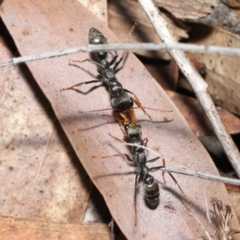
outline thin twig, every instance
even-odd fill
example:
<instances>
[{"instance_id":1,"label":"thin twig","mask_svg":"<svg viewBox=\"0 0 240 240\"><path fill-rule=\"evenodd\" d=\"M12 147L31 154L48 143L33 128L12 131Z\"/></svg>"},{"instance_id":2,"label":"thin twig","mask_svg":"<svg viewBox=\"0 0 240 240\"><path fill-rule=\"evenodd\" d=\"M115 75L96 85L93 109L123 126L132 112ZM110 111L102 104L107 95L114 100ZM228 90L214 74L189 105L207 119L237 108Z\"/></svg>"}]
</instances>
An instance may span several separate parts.
<instances>
[{"instance_id":1,"label":"thin twig","mask_svg":"<svg viewBox=\"0 0 240 240\"><path fill-rule=\"evenodd\" d=\"M132 50L141 50L156 51L164 49L172 50L172 49L185 51L190 52L210 54L218 54L230 56L235 56L240 57L240 48L233 48L217 46L213 46L209 45L210 46L192 44L176 43L163 43L159 44L147 43L133 43L129 44L111 44L103 45L105 44L93 45L83 46L62 50L58 50L44 53L40 54L25 56L11 59L10 61L4 62L0 64L0 69L7 66L11 66L26 62L41 60L46 59L63 56L74 54L82 52L92 52L102 50L109 51L120 50L124 50L128 51Z\"/></svg>"},{"instance_id":2,"label":"thin twig","mask_svg":"<svg viewBox=\"0 0 240 240\"><path fill-rule=\"evenodd\" d=\"M209 180L222 183L235 185L240 186L240 181L239 179L235 179L224 177L219 176L207 173L202 172L200 171L196 171L184 169L181 169L164 167L159 169L159 170L166 172L176 173L179 174L191 176L198 178L203 178L201 179ZM138 144L128 143L114 137L116 139L122 143L129 146L134 146L142 148L147 150L151 152L157 156L161 156L158 153L145 146L140 145Z\"/></svg>"},{"instance_id":3,"label":"thin twig","mask_svg":"<svg viewBox=\"0 0 240 240\"><path fill-rule=\"evenodd\" d=\"M240 176L240 155L233 141L227 131L220 118L212 100L207 90L208 86L206 82L202 78L190 62L186 56L183 51L177 50L169 50L168 49L169 53L178 65L182 72L188 80L194 90L197 97L207 116L209 120L212 125L214 131L222 145L225 152L230 162L235 170L239 178ZM163 42L170 44L177 43L173 35L167 27L167 24L160 14L159 10L156 8L151 0L138 0L150 20L157 33Z\"/></svg>"},{"instance_id":4,"label":"thin twig","mask_svg":"<svg viewBox=\"0 0 240 240\"><path fill-rule=\"evenodd\" d=\"M213 181L230 184L240 186L240 181L239 179L235 179L224 177L219 176L207 173L206 173L199 171L195 171L183 169L169 168L170 167L165 168L165 167L158 170L174 173L186 175L193 176L197 178L200 178Z\"/></svg>"}]
</instances>

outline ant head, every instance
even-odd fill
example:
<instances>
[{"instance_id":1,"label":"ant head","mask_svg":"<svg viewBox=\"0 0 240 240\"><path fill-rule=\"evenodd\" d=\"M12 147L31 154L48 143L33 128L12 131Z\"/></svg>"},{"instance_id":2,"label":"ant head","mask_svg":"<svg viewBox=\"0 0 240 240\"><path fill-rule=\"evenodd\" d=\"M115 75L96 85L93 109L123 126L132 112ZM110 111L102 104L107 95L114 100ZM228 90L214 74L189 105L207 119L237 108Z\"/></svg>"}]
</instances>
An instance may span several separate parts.
<instances>
[{"instance_id":1,"label":"ant head","mask_svg":"<svg viewBox=\"0 0 240 240\"><path fill-rule=\"evenodd\" d=\"M89 31L89 43L92 44L107 44L107 40L102 33L98 30L94 28L91 28Z\"/></svg>"},{"instance_id":2,"label":"ant head","mask_svg":"<svg viewBox=\"0 0 240 240\"><path fill-rule=\"evenodd\" d=\"M107 40L102 33L98 30L94 28L91 28L89 31L89 43L92 44L107 44ZM96 55L98 59L102 60L106 58L107 54L107 52L105 51L98 51Z\"/></svg>"},{"instance_id":3,"label":"ant head","mask_svg":"<svg viewBox=\"0 0 240 240\"><path fill-rule=\"evenodd\" d=\"M142 132L141 125L132 123L132 122L125 124L124 127L126 133L129 138L131 139L135 137L137 138L141 138Z\"/></svg>"}]
</instances>

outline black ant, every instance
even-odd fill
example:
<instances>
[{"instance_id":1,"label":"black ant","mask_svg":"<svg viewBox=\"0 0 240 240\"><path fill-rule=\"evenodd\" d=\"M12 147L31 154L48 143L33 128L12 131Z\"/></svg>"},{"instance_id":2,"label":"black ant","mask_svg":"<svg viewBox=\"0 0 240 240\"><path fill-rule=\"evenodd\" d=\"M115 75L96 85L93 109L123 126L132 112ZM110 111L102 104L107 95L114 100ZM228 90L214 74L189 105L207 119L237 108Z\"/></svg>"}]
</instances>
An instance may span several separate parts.
<instances>
[{"instance_id":1,"label":"black ant","mask_svg":"<svg viewBox=\"0 0 240 240\"><path fill-rule=\"evenodd\" d=\"M135 217L135 227L137 224L137 210L136 212L137 203L136 205L137 199L137 191L138 183L142 175L143 179L144 185L144 195L145 201L148 207L152 209L154 209L158 206L159 202L160 189L158 183L150 173L151 172L156 171L160 169L165 167L165 160L163 165L161 166L154 167L150 168L148 168L146 164L150 162L155 162L161 157L157 157L150 160L146 160L146 156L144 148L145 146L146 148L145 143L142 145L138 145L132 141L133 143L131 144L136 144L135 146L131 146L130 149L131 152L133 157L131 159L126 153L125 156L126 156L128 161L136 165L136 169L135 186L134 195ZM122 141L120 140L110 135L112 137L119 141ZM109 156L103 156L102 158L111 157ZM141 139L140 142L142 143ZM116 156L118 155L113 155Z\"/></svg>"},{"instance_id":2,"label":"black ant","mask_svg":"<svg viewBox=\"0 0 240 240\"><path fill-rule=\"evenodd\" d=\"M149 208L154 209L158 206L159 202L159 197L160 193L159 184L150 173L158 170L165 167L165 160L163 159L163 166L150 167L152 168L147 167L147 163L151 163L156 161L161 157L158 157L148 160L147 159L145 150L148 140L147 138L142 139L142 129L140 124L132 122L131 118L123 113L119 113L115 112L115 118L120 124L124 126L125 133L128 140L130 146L129 149L132 155L132 158L125 154L128 161L136 165L135 189L134 193L135 215L135 225L137 225L136 203L137 193L137 189L138 183L142 175L143 178L144 186L144 196L146 204ZM171 173L168 173L183 194L183 191ZM121 142L123 142L112 135L110 136ZM163 171L163 178L165 183L164 175Z\"/></svg>"},{"instance_id":3,"label":"black ant","mask_svg":"<svg viewBox=\"0 0 240 240\"><path fill-rule=\"evenodd\" d=\"M118 80L115 75L115 71L117 67L122 61L125 55L126 51L124 52L122 57L115 63L118 57L116 50L115 55L110 62L106 59L107 55L107 51L99 51L95 53L95 55L99 62L95 61L91 59L87 59L80 62L89 61L98 66L98 71L102 77L102 78L76 84L70 87L61 89L61 91L74 89L74 88L83 84L88 84L100 82L108 86L108 90L110 94L111 98L111 105L114 111L123 112L129 111L133 119L135 114L133 109L134 101L149 118L151 120L151 116L146 112L140 101L134 93L126 89L124 89L122 85ZM107 40L101 32L94 28L91 28L89 32L89 44L107 44ZM136 26L135 24L130 31L129 36ZM128 95L128 93L133 94L134 98ZM77 66L77 65L70 63L70 65ZM78 62L80 61L71 61L74 62ZM111 66L114 64L113 68Z\"/></svg>"}]
</instances>

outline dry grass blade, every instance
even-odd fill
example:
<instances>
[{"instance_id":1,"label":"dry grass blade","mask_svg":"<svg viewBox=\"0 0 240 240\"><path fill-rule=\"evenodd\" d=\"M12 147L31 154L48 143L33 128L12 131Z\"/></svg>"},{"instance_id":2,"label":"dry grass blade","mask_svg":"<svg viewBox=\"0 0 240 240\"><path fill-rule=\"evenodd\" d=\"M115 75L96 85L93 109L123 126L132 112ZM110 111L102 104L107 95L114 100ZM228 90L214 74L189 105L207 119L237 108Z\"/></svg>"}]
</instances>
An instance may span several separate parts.
<instances>
[{"instance_id":1,"label":"dry grass blade","mask_svg":"<svg viewBox=\"0 0 240 240\"><path fill-rule=\"evenodd\" d=\"M239 234L240 233L240 229L233 229L231 225L231 221L233 216L232 211L232 209L230 205L225 205L225 207L221 201L217 199L213 199L212 204L213 204L214 212L214 223L215 221L217 231L221 240L229 240L233 239L233 235L235 234Z\"/></svg>"}]
</instances>

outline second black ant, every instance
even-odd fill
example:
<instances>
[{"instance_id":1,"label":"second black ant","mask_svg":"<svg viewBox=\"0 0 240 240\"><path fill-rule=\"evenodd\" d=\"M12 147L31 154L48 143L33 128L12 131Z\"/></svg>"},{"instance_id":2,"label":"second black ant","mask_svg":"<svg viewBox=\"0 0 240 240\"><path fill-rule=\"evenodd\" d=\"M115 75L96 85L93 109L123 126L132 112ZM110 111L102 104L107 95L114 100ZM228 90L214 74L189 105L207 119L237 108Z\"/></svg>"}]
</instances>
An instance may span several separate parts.
<instances>
[{"instance_id":1,"label":"second black ant","mask_svg":"<svg viewBox=\"0 0 240 240\"><path fill-rule=\"evenodd\" d=\"M135 186L134 195L135 217L135 225L137 225L137 213L136 209L137 195L137 190L139 181L142 177L144 185L144 198L146 203L149 208L154 209L158 206L159 202L160 189L158 182L150 173L158 170L165 167L165 161L163 158L163 165L149 168L146 163L152 163L157 161L161 157L152 158L154 159L147 160L145 149L147 145L148 139L146 138L142 139L142 129L140 124L137 124L131 121L127 115L120 113L120 114L115 112L115 118L119 123L119 124L123 126L125 131L127 140L129 144L129 149L132 155L130 158L128 154L125 155L128 161L136 166ZM174 177L170 172L169 174L170 176L183 194L185 194L181 188ZM110 136L119 141L122 142L121 140L111 135ZM163 171L163 178L165 183L164 175Z\"/></svg>"}]
</instances>

